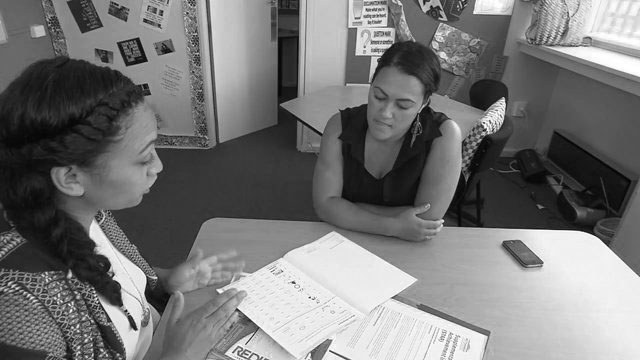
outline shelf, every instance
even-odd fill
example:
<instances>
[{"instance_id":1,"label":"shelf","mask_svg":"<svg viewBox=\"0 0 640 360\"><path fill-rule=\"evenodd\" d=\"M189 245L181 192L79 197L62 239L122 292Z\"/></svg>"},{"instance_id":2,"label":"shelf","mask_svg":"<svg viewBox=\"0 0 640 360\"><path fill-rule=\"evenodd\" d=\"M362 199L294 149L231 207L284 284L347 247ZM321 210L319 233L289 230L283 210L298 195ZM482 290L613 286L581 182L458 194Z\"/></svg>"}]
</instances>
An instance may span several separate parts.
<instances>
[{"instance_id":1,"label":"shelf","mask_svg":"<svg viewBox=\"0 0 640 360\"><path fill-rule=\"evenodd\" d=\"M526 54L557 66L574 72L635 95L640 96L640 58L635 57L596 47L557 47L530 45L523 39L518 41L519 50Z\"/></svg>"}]
</instances>

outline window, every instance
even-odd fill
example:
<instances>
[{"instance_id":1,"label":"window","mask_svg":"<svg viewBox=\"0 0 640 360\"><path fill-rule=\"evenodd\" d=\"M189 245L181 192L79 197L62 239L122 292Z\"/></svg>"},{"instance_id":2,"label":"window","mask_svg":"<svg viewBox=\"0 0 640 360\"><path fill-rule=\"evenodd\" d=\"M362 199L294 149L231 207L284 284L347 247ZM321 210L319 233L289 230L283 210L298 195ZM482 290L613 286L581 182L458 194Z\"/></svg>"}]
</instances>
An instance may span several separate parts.
<instances>
[{"instance_id":1,"label":"window","mask_svg":"<svg viewBox=\"0 0 640 360\"><path fill-rule=\"evenodd\" d=\"M593 40L593 45L628 54L640 57L640 0L602 0L594 2L593 6L594 14L592 31L589 35Z\"/></svg>"}]
</instances>

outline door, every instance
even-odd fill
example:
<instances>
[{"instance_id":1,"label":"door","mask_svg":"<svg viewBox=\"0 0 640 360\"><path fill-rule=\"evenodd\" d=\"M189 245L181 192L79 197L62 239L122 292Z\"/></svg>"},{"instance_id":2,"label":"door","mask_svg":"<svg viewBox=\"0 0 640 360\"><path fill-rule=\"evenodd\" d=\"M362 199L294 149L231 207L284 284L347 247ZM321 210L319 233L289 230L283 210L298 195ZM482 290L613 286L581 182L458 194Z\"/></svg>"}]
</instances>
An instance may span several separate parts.
<instances>
[{"instance_id":1,"label":"door","mask_svg":"<svg viewBox=\"0 0 640 360\"><path fill-rule=\"evenodd\" d=\"M212 33L212 52L219 141L223 142L277 124L277 4L275 0L212 0L210 8L210 14Z\"/></svg>"}]
</instances>

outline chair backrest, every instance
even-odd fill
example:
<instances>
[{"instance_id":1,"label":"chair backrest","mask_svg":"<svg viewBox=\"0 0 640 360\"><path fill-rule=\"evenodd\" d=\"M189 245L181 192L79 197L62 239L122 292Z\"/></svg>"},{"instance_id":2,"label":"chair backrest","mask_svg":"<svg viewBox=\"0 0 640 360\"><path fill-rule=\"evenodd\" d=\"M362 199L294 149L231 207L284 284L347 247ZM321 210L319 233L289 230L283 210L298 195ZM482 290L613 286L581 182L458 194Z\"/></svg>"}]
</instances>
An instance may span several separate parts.
<instances>
[{"instance_id":1,"label":"chair backrest","mask_svg":"<svg viewBox=\"0 0 640 360\"><path fill-rule=\"evenodd\" d=\"M469 91L470 105L481 110L486 110L494 103L501 98L504 97L506 102L508 103L508 87L500 81L492 79L483 79L477 81L471 85Z\"/></svg>"},{"instance_id":2,"label":"chair backrest","mask_svg":"<svg viewBox=\"0 0 640 360\"><path fill-rule=\"evenodd\" d=\"M513 132L513 122L509 116L505 116L503 123L500 129L495 133L485 136L478 147L471 161L469 168L470 175L466 185L468 190L473 187L478 180L481 173L493 167L496 161L500 156L506 144Z\"/></svg>"}]
</instances>

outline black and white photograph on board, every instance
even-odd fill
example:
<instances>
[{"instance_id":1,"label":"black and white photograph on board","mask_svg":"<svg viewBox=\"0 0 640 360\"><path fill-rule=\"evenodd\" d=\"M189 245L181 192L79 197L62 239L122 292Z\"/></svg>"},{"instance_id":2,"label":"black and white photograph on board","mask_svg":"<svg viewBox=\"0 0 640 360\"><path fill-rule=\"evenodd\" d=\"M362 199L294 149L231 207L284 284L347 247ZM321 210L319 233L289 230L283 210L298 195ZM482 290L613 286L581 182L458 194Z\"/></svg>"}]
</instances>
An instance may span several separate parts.
<instances>
[{"instance_id":1,"label":"black and white photograph on board","mask_svg":"<svg viewBox=\"0 0 640 360\"><path fill-rule=\"evenodd\" d=\"M96 48L95 49L95 60L100 63L109 64L113 64L113 60L114 56L112 51Z\"/></svg>"},{"instance_id":2,"label":"black and white photograph on board","mask_svg":"<svg viewBox=\"0 0 640 360\"><path fill-rule=\"evenodd\" d=\"M111 0L109 6L108 10L108 14L113 16L125 22L128 20L128 17L130 9L127 7L119 4Z\"/></svg>"},{"instance_id":3,"label":"black and white photograph on board","mask_svg":"<svg viewBox=\"0 0 640 360\"><path fill-rule=\"evenodd\" d=\"M161 41L157 42L154 43L154 47L158 56L159 56L175 52L175 49L173 43L171 39Z\"/></svg>"}]
</instances>

